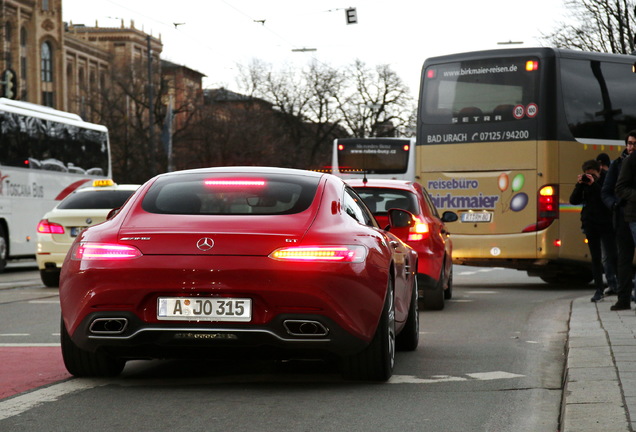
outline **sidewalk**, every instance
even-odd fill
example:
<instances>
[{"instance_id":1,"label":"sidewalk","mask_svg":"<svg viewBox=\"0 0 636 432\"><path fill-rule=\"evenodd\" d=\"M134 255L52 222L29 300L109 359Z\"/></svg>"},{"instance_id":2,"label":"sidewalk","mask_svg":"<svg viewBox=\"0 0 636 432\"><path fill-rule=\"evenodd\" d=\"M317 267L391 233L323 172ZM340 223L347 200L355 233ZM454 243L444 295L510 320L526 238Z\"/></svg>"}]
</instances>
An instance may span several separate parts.
<instances>
[{"instance_id":1,"label":"sidewalk","mask_svg":"<svg viewBox=\"0 0 636 432\"><path fill-rule=\"evenodd\" d=\"M562 407L561 432L613 432L634 431L636 427L636 314L635 309L615 312L609 309L616 300L616 296L610 297L595 304L590 302L590 295L573 300L568 341L566 349L567 359Z\"/></svg>"}]
</instances>

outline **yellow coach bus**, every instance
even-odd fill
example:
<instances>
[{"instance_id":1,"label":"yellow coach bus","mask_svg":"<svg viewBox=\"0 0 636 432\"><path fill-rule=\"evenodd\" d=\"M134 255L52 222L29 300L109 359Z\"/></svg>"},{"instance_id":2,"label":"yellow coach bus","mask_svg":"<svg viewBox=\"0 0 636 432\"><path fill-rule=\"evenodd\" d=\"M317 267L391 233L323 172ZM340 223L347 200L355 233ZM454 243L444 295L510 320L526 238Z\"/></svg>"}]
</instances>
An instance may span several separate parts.
<instances>
[{"instance_id":1,"label":"yellow coach bus","mask_svg":"<svg viewBox=\"0 0 636 432\"><path fill-rule=\"evenodd\" d=\"M483 266L497 266L522 270L551 283L584 283L592 279L589 251L581 230L580 207L569 205L569 198L584 160L595 159L602 151L615 160L624 148L624 135L636 126L636 80L634 56L593 53L547 48L524 48L474 52L430 58L424 62L418 110L417 139L417 174L440 211L452 210L460 214L459 222L450 226L453 237L454 263Z\"/></svg>"}]
</instances>

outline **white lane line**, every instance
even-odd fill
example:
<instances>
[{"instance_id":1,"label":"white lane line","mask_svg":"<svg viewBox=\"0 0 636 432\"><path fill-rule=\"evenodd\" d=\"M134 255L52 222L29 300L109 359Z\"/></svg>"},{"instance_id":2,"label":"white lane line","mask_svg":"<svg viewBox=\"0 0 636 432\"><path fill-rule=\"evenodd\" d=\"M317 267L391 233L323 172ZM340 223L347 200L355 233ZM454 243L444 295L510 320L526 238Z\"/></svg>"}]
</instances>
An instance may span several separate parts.
<instances>
[{"instance_id":1,"label":"white lane line","mask_svg":"<svg viewBox=\"0 0 636 432\"><path fill-rule=\"evenodd\" d=\"M0 421L10 417L21 414L43 403L54 401L61 397L74 392L88 390L108 383L103 380L75 379L71 379L57 384L9 399L0 402Z\"/></svg>"},{"instance_id":2,"label":"white lane line","mask_svg":"<svg viewBox=\"0 0 636 432\"><path fill-rule=\"evenodd\" d=\"M464 299L454 299L450 300L446 300L449 302L458 303L465 303L474 302L474 300Z\"/></svg>"},{"instance_id":3,"label":"white lane line","mask_svg":"<svg viewBox=\"0 0 636 432\"><path fill-rule=\"evenodd\" d=\"M58 306L60 302L58 298L57 300L33 300L27 302L30 304L58 304Z\"/></svg>"},{"instance_id":4,"label":"white lane line","mask_svg":"<svg viewBox=\"0 0 636 432\"><path fill-rule=\"evenodd\" d=\"M8 333L6 334L0 334L0 337L21 337L30 336L30 334L22 333Z\"/></svg>"},{"instance_id":5,"label":"white lane line","mask_svg":"<svg viewBox=\"0 0 636 432\"><path fill-rule=\"evenodd\" d=\"M493 371L495 372L475 373L465 374L470 378L444 375L437 375L427 379L409 375L393 375L391 379L387 382L390 384L428 384L450 382L464 382L474 380L486 381L487 380L503 379L520 378L525 376L501 371Z\"/></svg>"},{"instance_id":6,"label":"white lane line","mask_svg":"<svg viewBox=\"0 0 636 432\"><path fill-rule=\"evenodd\" d=\"M472 291L466 291L467 294L496 294L499 292L495 291L487 291L479 290L476 290Z\"/></svg>"},{"instance_id":7,"label":"white lane line","mask_svg":"<svg viewBox=\"0 0 636 432\"><path fill-rule=\"evenodd\" d=\"M517 374L500 371L493 371L495 372L475 373L467 374L469 377L481 380L508 379L515 378L520 378L525 376Z\"/></svg>"}]
</instances>

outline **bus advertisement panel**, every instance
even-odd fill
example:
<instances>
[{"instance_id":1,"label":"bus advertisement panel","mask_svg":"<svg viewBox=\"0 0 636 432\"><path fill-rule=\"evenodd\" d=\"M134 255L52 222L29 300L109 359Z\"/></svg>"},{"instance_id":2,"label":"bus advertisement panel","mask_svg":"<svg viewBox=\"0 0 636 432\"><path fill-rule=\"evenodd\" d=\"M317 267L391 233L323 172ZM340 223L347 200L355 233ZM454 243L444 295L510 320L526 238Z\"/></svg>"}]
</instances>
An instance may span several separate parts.
<instances>
[{"instance_id":1,"label":"bus advertisement panel","mask_svg":"<svg viewBox=\"0 0 636 432\"><path fill-rule=\"evenodd\" d=\"M599 153L607 153L613 161L623 150L625 133L636 127L636 75L631 71L635 59L629 56L579 52L546 48L526 48L465 53L428 59L424 64L418 110L417 139L417 174L440 211L453 210L459 214L461 220L449 227L453 235L455 263L516 268L549 282L588 282L591 278L589 251L581 230L580 207L569 205L569 199L584 161L597 158Z\"/></svg>"},{"instance_id":2,"label":"bus advertisement panel","mask_svg":"<svg viewBox=\"0 0 636 432\"><path fill-rule=\"evenodd\" d=\"M110 152L107 127L85 122L76 115L29 103L0 98L0 272L4 269L8 259L35 258L37 241L36 228L41 217L72 191L88 183L93 179L110 177L111 169Z\"/></svg>"},{"instance_id":3,"label":"bus advertisement panel","mask_svg":"<svg viewBox=\"0 0 636 432\"><path fill-rule=\"evenodd\" d=\"M356 178L363 178L366 174L367 178L381 178L406 180L415 181L415 138L339 138L334 140L332 166L332 173L345 179Z\"/></svg>"}]
</instances>

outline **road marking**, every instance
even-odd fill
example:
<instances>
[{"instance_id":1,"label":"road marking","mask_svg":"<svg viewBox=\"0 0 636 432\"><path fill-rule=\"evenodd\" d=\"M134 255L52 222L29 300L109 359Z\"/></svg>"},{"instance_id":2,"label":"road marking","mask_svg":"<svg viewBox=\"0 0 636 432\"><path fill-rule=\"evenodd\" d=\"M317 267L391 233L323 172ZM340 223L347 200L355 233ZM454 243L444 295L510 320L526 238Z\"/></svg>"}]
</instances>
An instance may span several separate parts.
<instances>
[{"instance_id":1,"label":"road marking","mask_svg":"<svg viewBox=\"0 0 636 432\"><path fill-rule=\"evenodd\" d=\"M474 300L466 299L454 299L450 300L446 300L449 302L458 303L463 303L474 302Z\"/></svg>"},{"instance_id":2,"label":"road marking","mask_svg":"<svg viewBox=\"0 0 636 432\"><path fill-rule=\"evenodd\" d=\"M499 292L495 291L481 291L476 290L472 291L468 291L465 293L470 294L496 294Z\"/></svg>"},{"instance_id":3,"label":"road marking","mask_svg":"<svg viewBox=\"0 0 636 432\"><path fill-rule=\"evenodd\" d=\"M410 375L393 375L391 379L387 382L390 384L428 384L448 382L464 382L472 380L486 381L487 380L503 379L520 378L525 376L501 371L494 371L496 372L474 373L466 374L469 378L444 375L436 375L426 379Z\"/></svg>"},{"instance_id":4,"label":"road marking","mask_svg":"<svg viewBox=\"0 0 636 432\"><path fill-rule=\"evenodd\" d=\"M60 302L58 298L57 300L34 300L28 301L28 303L33 304L58 304L58 306Z\"/></svg>"},{"instance_id":5,"label":"road marking","mask_svg":"<svg viewBox=\"0 0 636 432\"><path fill-rule=\"evenodd\" d=\"M0 334L0 337L19 337L30 336L30 334L24 333L15 333L13 334Z\"/></svg>"},{"instance_id":6,"label":"road marking","mask_svg":"<svg viewBox=\"0 0 636 432\"><path fill-rule=\"evenodd\" d=\"M69 380L19 396L9 399L4 402L0 401L0 421L10 417L21 414L43 403L55 401L61 397L74 392L87 390L104 385L108 382L101 380L79 379L69 379Z\"/></svg>"},{"instance_id":7,"label":"road marking","mask_svg":"<svg viewBox=\"0 0 636 432\"><path fill-rule=\"evenodd\" d=\"M523 375L516 374L500 371L493 371L495 372L476 373L466 374L469 376L476 379L481 380L509 379L514 378L520 378L525 376Z\"/></svg>"}]
</instances>

